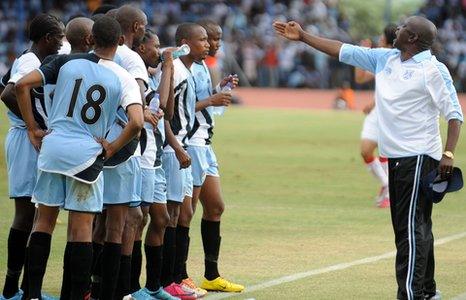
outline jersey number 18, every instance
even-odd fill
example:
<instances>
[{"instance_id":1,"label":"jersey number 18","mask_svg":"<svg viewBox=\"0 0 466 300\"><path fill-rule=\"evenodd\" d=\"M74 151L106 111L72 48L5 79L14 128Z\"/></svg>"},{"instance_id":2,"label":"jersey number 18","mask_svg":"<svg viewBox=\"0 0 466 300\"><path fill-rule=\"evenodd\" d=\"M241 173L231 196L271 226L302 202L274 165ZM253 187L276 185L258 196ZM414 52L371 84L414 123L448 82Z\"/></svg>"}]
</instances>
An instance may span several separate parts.
<instances>
[{"instance_id":1,"label":"jersey number 18","mask_svg":"<svg viewBox=\"0 0 466 300\"><path fill-rule=\"evenodd\" d=\"M90 87L86 93L86 99L87 103L82 107L81 113L81 117L83 121L87 124L92 124L96 123L100 116L103 109L100 106L104 101L106 97L106 93L105 89L101 85L95 84ZM67 115L69 117L73 117L73 114L78 94L83 78L75 79L75 83ZM87 113L90 108L94 109L94 114L92 118L87 117ZM99 96L95 101L92 96L94 92L98 92Z\"/></svg>"}]
</instances>

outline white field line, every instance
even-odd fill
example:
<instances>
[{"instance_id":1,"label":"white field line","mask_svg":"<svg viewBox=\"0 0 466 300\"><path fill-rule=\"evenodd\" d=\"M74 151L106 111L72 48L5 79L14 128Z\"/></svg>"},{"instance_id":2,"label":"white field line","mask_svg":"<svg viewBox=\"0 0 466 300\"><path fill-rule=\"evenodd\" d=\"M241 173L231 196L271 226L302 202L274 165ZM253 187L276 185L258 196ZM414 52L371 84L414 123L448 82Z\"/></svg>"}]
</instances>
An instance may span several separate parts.
<instances>
[{"instance_id":1,"label":"white field line","mask_svg":"<svg viewBox=\"0 0 466 300\"><path fill-rule=\"evenodd\" d=\"M304 272L292 274L267 281L251 286L245 288L244 293L252 292L262 290L271 287L298 280L332 272L347 269L355 266L373 263L382 260L395 257L396 251L392 251L376 256L368 257L350 262L334 265L318 269L311 270ZM461 239L466 237L466 231L436 240L435 243L436 246L445 244L449 242ZM240 295L236 293L219 293L213 294L212 292L211 296L207 296L205 300L223 299ZM463 297L454 300L466 300L466 293L457 297Z\"/></svg>"}]
</instances>

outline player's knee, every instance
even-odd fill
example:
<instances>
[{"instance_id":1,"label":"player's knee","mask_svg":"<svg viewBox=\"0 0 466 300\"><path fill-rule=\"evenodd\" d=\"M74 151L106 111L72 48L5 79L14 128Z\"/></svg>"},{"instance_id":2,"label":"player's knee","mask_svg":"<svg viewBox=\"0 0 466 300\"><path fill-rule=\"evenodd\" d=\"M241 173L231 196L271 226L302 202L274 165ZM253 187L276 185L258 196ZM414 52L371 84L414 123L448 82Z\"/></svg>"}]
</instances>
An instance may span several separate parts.
<instances>
[{"instance_id":1,"label":"player's knee","mask_svg":"<svg viewBox=\"0 0 466 300\"><path fill-rule=\"evenodd\" d=\"M148 214L147 213L143 213L142 216L142 220L140 224L139 229L141 231L143 231L145 226L146 226L149 220L148 218Z\"/></svg>"},{"instance_id":2,"label":"player's knee","mask_svg":"<svg viewBox=\"0 0 466 300\"><path fill-rule=\"evenodd\" d=\"M106 226L105 237L105 241L108 242L117 243L121 243L125 222L120 220L116 220L112 222L107 222Z\"/></svg>"},{"instance_id":3,"label":"player's knee","mask_svg":"<svg viewBox=\"0 0 466 300\"><path fill-rule=\"evenodd\" d=\"M205 210L205 213L209 219L219 219L223 213L225 209L225 205L223 201L219 201L209 207L208 206Z\"/></svg>"},{"instance_id":4,"label":"player's knee","mask_svg":"<svg viewBox=\"0 0 466 300\"><path fill-rule=\"evenodd\" d=\"M21 214L15 214L14 220L13 221L12 228L23 231L31 231L33 225L34 219L34 214L30 214L24 213L25 214L19 213Z\"/></svg>"},{"instance_id":5,"label":"player's knee","mask_svg":"<svg viewBox=\"0 0 466 300\"><path fill-rule=\"evenodd\" d=\"M361 151L361 156L365 162L368 162L373 160L373 153L370 149L362 148Z\"/></svg>"},{"instance_id":6,"label":"player's knee","mask_svg":"<svg viewBox=\"0 0 466 300\"><path fill-rule=\"evenodd\" d=\"M152 218L151 219L150 226L152 226L152 229L156 231L160 231L165 229L168 225L170 221L170 217L167 211L163 213L158 214Z\"/></svg>"},{"instance_id":7,"label":"player's knee","mask_svg":"<svg viewBox=\"0 0 466 300\"><path fill-rule=\"evenodd\" d=\"M75 242L87 242L91 241L92 237L92 223L81 223L73 222L71 226L70 231L69 240Z\"/></svg>"}]
</instances>

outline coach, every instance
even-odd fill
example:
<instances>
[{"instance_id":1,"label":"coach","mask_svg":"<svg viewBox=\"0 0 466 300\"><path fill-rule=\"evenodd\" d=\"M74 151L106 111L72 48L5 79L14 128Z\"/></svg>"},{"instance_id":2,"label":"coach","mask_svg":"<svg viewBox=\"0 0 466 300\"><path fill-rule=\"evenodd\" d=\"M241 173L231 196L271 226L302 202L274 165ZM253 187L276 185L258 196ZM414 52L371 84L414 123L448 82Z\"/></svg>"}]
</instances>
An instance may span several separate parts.
<instances>
[{"instance_id":1,"label":"coach","mask_svg":"<svg viewBox=\"0 0 466 300\"><path fill-rule=\"evenodd\" d=\"M419 188L420 182L425 175L437 168L441 177L448 178L453 168L454 153L463 119L462 111L452 81L451 76L447 68L432 55L430 49L436 37L437 30L434 24L423 17L415 16L406 19L404 23L398 27L394 43L395 49L369 49L342 43L338 41L321 38L305 32L297 22L276 22L272 25L278 34L290 40L301 41L333 57L338 57L340 61L372 72L376 79L375 99L379 123L379 144L381 155L389 157L389 188L391 204L391 214L397 251L396 258L396 275L398 286L397 299L438 299L434 277L434 258L431 214L432 210L432 200L425 196ZM443 154L438 120L441 113L448 122L448 134Z\"/></svg>"}]
</instances>

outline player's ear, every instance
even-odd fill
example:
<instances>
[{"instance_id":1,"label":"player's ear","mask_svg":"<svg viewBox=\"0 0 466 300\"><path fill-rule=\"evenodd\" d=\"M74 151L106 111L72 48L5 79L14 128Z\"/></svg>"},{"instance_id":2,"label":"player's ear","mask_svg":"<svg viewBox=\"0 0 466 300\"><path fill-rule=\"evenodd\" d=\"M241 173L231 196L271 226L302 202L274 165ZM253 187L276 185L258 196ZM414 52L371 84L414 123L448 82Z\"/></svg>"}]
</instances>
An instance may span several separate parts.
<instances>
[{"instance_id":1,"label":"player's ear","mask_svg":"<svg viewBox=\"0 0 466 300\"><path fill-rule=\"evenodd\" d=\"M85 37L85 41L86 45L91 46L95 45L94 44L94 39L91 33L90 35L89 35Z\"/></svg>"},{"instance_id":2,"label":"player's ear","mask_svg":"<svg viewBox=\"0 0 466 300\"><path fill-rule=\"evenodd\" d=\"M125 38L124 40L124 35L121 35L118 42L118 45L121 46L124 44Z\"/></svg>"},{"instance_id":3,"label":"player's ear","mask_svg":"<svg viewBox=\"0 0 466 300\"><path fill-rule=\"evenodd\" d=\"M136 20L133 24L132 29L133 33L136 33L138 30L139 26L139 22L137 21Z\"/></svg>"},{"instance_id":4,"label":"player's ear","mask_svg":"<svg viewBox=\"0 0 466 300\"><path fill-rule=\"evenodd\" d=\"M89 45L93 45L95 44L95 40L93 35L91 34L87 37L86 38L86 42L90 43L89 44Z\"/></svg>"},{"instance_id":5,"label":"player's ear","mask_svg":"<svg viewBox=\"0 0 466 300\"><path fill-rule=\"evenodd\" d=\"M138 47L138 51L136 52L143 53L145 52L145 45L144 44L140 44Z\"/></svg>"}]
</instances>

